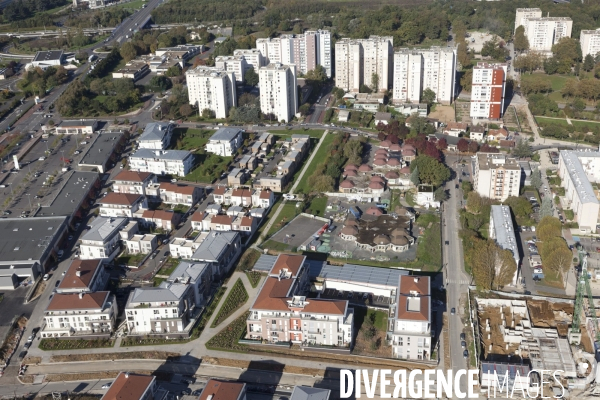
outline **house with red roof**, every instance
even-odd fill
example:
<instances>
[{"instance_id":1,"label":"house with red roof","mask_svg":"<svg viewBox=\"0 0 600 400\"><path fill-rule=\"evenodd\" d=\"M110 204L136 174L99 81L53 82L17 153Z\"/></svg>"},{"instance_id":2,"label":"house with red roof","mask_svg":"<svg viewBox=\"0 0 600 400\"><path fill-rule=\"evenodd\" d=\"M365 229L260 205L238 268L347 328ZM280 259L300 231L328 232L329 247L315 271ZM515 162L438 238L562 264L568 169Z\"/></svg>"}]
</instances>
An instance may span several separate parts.
<instances>
[{"instance_id":1,"label":"house with red roof","mask_svg":"<svg viewBox=\"0 0 600 400\"><path fill-rule=\"evenodd\" d=\"M181 218L179 213L176 213L172 211L162 210L144 210L142 214L138 218L141 224L143 225L165 230L170 231L176 228Z\"/></svg>"},{"instance_id":2,"label":"house with red roof","mask_svg":"<svg viewBox=\"0 0 600 400\"><path fill-rule=\"evenodd\" d=\"M350 307L347 300L331 300L307 298L303 292L309 281L309 266L306 262L306 256L280 254L275 261L261 289L255 299L250 309L250 313L247 319L247 328L246 339L272 343L283 342L290 342L304 346L317 345L325 345L341 347L350 347L352 343L354 310Z\"/></svg>"},{"instance_id":3,"label":"house with red roof","mask_svg":"<svg viewBox=\"0 0 600 400\"><path fill-rule=\"evenodd\" d=\"M146 189L149 185L157 183L157 176L149 172L142 172L123 170L114 177L112 186L113 192L118 193L143 194L146 195Z\"/></svg>"},{"instance_id":4,"label":"house with red roof","mask_svg":"<svg viewBox=\"0 0 600 400\"><path fill-rule=\"evenodd\" d=\"M111 192L99 201L100 205L100 209L99 210L100 216L107 217L133 217L136 212L140 209L144 209L148 208L148 203L146 197L142 194L119 193Z\"/></svg>"},{"instance_id":5,"label":"house with red roof","mask_svg":"<svg viewBox=\"0 0 600 400\"><path fill-rule=\"evenodd\" d=\"M162 202L168 204L181 204L189 206L192 206L202 199L203 195L203 189L199 187L188 185L169 183L171 182L161 182L159 188L159 195Z\"/></svg>"}]
</instances>

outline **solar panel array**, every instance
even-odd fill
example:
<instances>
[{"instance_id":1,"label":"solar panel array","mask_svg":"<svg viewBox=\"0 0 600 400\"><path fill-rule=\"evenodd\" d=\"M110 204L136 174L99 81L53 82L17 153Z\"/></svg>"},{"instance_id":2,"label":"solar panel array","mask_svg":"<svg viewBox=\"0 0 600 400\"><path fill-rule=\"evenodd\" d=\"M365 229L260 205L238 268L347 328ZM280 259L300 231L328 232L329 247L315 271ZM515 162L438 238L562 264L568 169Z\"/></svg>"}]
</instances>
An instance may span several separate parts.
<instances>
[{"instance_id":1,"label":"solar panel array","mask_svg":"<svg viewBox=\"0 0 600 400\"><path fill-rule=\"evenodd\" d=\"M321 264L321 266L311 266L310 274L311 278L317 278L360 283L383 286L396 287L399 285L399 280L401 275L408 275L410 271L401 269L384 268L347 264L340 266Z\"/></svg>"},{"instance_id":2,"label":"solar panel array","mask_svg":"<svg viewBox=\"0 0 600 400\"><path fill-rule=\"evenodd\" d=\"M257 262L256 263L253 268L253 270L263 272L270 272L277 259L277 256L265 255L261 255Z\"/></svg>"}]
</instances>

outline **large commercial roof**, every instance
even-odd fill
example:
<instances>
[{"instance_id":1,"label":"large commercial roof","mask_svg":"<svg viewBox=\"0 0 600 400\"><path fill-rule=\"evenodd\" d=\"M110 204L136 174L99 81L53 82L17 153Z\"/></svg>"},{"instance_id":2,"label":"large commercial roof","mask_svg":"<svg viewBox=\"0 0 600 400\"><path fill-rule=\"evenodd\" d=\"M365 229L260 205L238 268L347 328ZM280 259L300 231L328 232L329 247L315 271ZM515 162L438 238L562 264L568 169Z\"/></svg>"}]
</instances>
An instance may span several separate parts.
<instances>
[{"instance_id":1,"label":"large commercial roof","mask_svg":"<svg viewBox=\"0 0 600 400\"><path fill-rule=\"evenodd\" d=\"M56 235L62 232L66 217L58 216L57 217L27 218L14 218L0 219L0 263L17 262L25 262L31 264L35 261L41 261L48 246L52 244Z\"/></svg>"},{"instance_id":2,"label":"large commercial roof","mask_svg":"<svg viewBox=\"0 0 600 400\"><path fill-rule=\"evenodd\" d=\"M511 251L515 257L518 266L518 253L517 242L513 225L512 218L509 206L501 205L491 205L491 215L494 231L494 238L497 244L502 248Z\"/></svg>"},{"instance_id":3,"label":"large commercial roof","mask_svg":"<svg viewBox=\"0 0 600 400\"><path fill-rule=\"evenodd\" d=\"M228 142L232 140L237 136L241 134L242 134L243 130L236 128L227 127L225 128L221 128L216 131L210 138L210 141L226 141Z\"/></svg>"},{"instance_id":4,"label":"large commercial roof","mask_svg":"<svg viewBox=\"0 0 600 400\"><path fill-rule=\"evenodd\" d=\"M55 197L50 200L47 196L44 200L42 206L35 215L36 217L59 216L72 216L78 210L82 203L89 193L91 189L98 180L99 176L98 172L92 172L72 171Z\"/></svg>"},{"instance_id":5,"label":"large commercial roof","mask_svg":"<svg viewBox=\"0 0 600 400\"><path fill-rule=\"evenodd\" d=\"M79 163L80 166L105 166L109 158L112 154L115 148L120 141L123 135L123 132L101 132L96 136L96 140L91 145Z\"/></svg>"},{"instance_id":6,"label":"large commercial roof","mask_svg":"<svg viewBox=\"0 0 600 400\"><path fill-rule=\"evenodd\" d=\"M595 157L600 157L600 152L588 152L563 150L560 152L560 156L563 160L572 182L576 190L581 203L587 203L598 204L599 202L595 195L595 193L582 165L579 157L584 157L588 158Z\"/></svg>"},{"instance_id":7,"label":"large commercial roof","mask_svg":"<svg viewBox=\"0 0 600 400\"><path fill-rule=\"evenodd\" d=\"M61 60L63 55L63 51L61 50L54 50L52 51L38 51L35 56L33 60L33 62L39 62L50 61Z\"/></svg>"},{"instance_id":8,"label":"large commercial roof","mask_svg":"<svg viewBox=\"0 0 600 400\"><path fill-rule=\"evenodd\" d=\"M409 271L401 269L385 268L374 267L349 264L345 264L341 267L331 265L314 263L310 265L309 276L314 279L330 280L334 280L342 282L350 282L359 283L367 285L375 285L396 288L398 287L400 276L409 274Z\"/></svg>"},{"instance_id":9,"label":"large commercial roof","mask_svg":"<svg viewBox=\"0 0 600 400\"><path fill-rule=\"evenodd\" d=\"M186 150L154 150L142 148L136 151L135 153L130 156L131 158L154 159L169 161L183 161L188 157L192 155L192 153Z\"/></svg>"},{"instance_id":10,"label":"large commercial roof","mask_svg":"<svg viewBox=\"0 0 600 400\"><path fill-rule=\"evenodd\" d=\"M119 218L97 217L91 224L91 229L82 236L81 240L102 241L114 234L127 224L128 219L124 217Z\"/></svg>"}]
</instances>

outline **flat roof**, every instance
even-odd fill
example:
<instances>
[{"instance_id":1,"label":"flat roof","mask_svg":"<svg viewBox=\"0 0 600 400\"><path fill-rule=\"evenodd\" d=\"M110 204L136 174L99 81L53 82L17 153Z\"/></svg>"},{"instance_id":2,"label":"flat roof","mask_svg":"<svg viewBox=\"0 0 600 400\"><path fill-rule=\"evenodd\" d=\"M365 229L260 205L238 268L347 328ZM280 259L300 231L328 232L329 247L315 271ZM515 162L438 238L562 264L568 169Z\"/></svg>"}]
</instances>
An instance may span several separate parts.
<instances>
[{"instance_id":1,"label":"flat roof","mask_svg":"<svg viewBox=\"0 0 600 400\"><path fill-rule=\"evenodd\" d=\"M84 155L79 163L80 166L104 166L112 154L115 148L120 141L123 135L123 132L100 132L85 154Z\"/></svg>"},{"instance_id":2,"label":"flat roof","mask_svg":"<svg viewBox=\"0 0 600 400\"><path fill-rule=\"evenodd\" d=\"M253 270L264 272L270 272L275 263L277 259L277 256L273 256L264 254L259 257L253 268Z\"/></svg>"},{"instance_id":3,"label":"flat roof","mask_svg":"<svg viewBox=\"0 0 600 400\"><path fill-rule=\"evenodd\" d=\"M38 51L35 56L33 60L33 62L37 62L50 61L59 60L61 59L63 55L63 51L61 50L54 50L50 51Z\"/></svg>"},{"instance_id":4,"label":"flat roof","mask_svg":"<svg viewBox=\"0 0 600 400\"><path fill-rule=\"evenodd\" d=\"M210 231L208 235L202 242L194 253L192 257L193 260L219 261L222 254L228 246L235 242L240 233L231 231L223 232Z\"/></svg>"},{"instance_id":5,"label":"flat roof","mask_svg":"<svg viewBox=\"0 0 600 400\"><path fill-rule=\"evenodd\" d=\"M574 185L581 203L588 203L597 204L599 203L592 186L587 176L579 158L580 157L600 157L600 152L589 152L577 151L561 150L560 155L564 162L565 166Z\"/></svg>"},{"instance_id":6,"label":"flat roof","mask_svg":"<svg viewBox=\"0 0 600 400\"><path fill-rule=\"evenodd\" d=\"M54 217L30 218L14 218L0 219L0 258L0 262L15 262L22 261L30 263L41 260L48 247L54 240L56 235L62 231L62 227L67 217L59 216Z\"/></svg>"},{"instance_id":7,"label":"flat roof","mask_svg":"<svg viewBox=\"0 0 600 400\"><path fill-rule=\"evenodd\" d=\"M84 127L92 126L92 127L96 125L97 124L97 120L66 120L68 121L63 121L57 126L60 127L73 127L86 126Z\"/></svg>"},{"instance_id":8,"label":"flat roof","mask_svg":"<svg viewBox=\"0 0 600 400\"><path fill-rule=\"evenodd\" d=\"M494 239L499 246L504 249L512 251L518 266L519 256L519 252L511 215L510 207L505 205L491 205L491 217L493 221L494 231Z\"/></svg>"},{"instance_id":9,"label":"flat roof","mask_svg":"<svg viewBox=\"0 0 600 400\"><path fill-rule=\"evenodd\" d=\"M60 216L72 216L79 208L83 200L86 198L94 184L98 181L100 175L96 172L72 171L57 194L51 201L48 206L43 205L36 214L35 217ZM42 199L46 204L47 199Z\"/></svg>"},{"instance_id":10,"label":"flat roof","mask_svg":"<svg viewBox=\"0 0 600 400\"><path fill-rule=\"evenodd\" d=\"M310 263L309 276L313 279L333 280L341 282L359 283L367 285L371 285L384 286L390 288L398 288L400 277L409 274L409 270L389 268L383 268L350 264L345 264L342 266L335 266L322 263Z\"/></svg>"}]
</instances>

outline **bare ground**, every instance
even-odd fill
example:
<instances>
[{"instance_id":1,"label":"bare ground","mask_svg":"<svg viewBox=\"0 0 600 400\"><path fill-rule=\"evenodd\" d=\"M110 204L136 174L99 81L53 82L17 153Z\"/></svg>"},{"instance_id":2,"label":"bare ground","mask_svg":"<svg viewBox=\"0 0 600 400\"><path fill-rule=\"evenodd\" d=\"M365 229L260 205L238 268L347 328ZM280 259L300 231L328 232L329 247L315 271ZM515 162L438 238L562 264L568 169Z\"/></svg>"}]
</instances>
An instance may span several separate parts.
<instances>
[{"instance_id":1,"label":"bare ground","mask_svg":"<svg viewBox=\"0 0 600 400\"><path fill-rule=\"evenodd\" d=\"M454 106L449 106L437 104L434 111L430 113L428 117L437 119L444 123L455 122L455 117Z\"/></svg>"},{"instance_id":2,"label":"bare ground","mask_svg":"<svg viewBox=\"0 0 600 400\"><path fill-rule=\"evenodd\" d=\"M56 355L51 357L51 362L65 362L88 361L114 360L131 359L154 359L165 360L169 358L175 358L180 356L180 353L161 351L136 351L134 352L112 353L82 354Z\"/></svg>"},{"instance_id":3,"label":"bare ground","mask_svg":"<svg viewBox=\"0 0 600 400\"><path fill-rule=\"evenodd\" d=\"M324 376L325 370L323 369L300 367L285 365L281 370L281 365L275 363L250 361L210 357L203 357L203 363L213 365L218 365L239 368L247 368L251 365L253 369L265 370L270 371L313 376L319 375L320 376Z\"/></svg>"}]
</instances>

